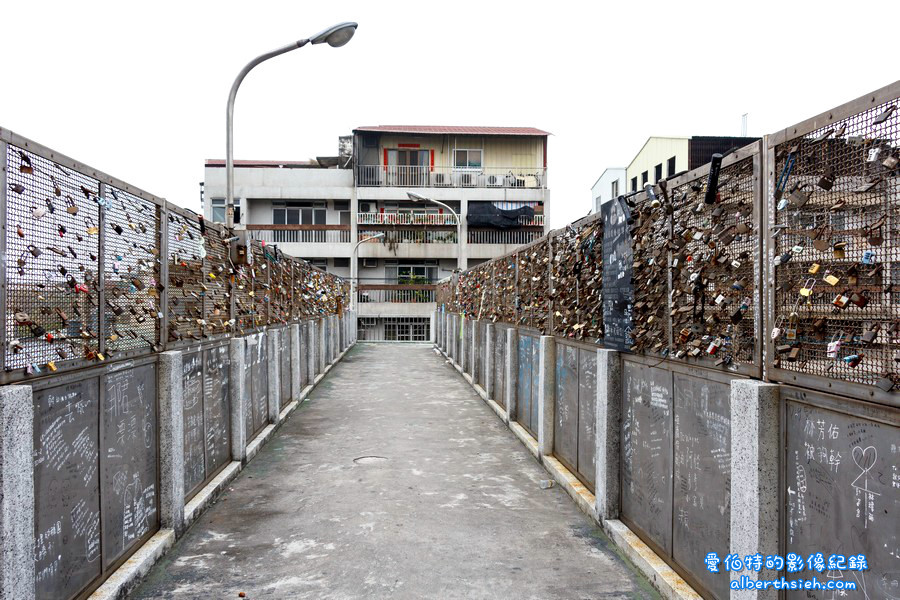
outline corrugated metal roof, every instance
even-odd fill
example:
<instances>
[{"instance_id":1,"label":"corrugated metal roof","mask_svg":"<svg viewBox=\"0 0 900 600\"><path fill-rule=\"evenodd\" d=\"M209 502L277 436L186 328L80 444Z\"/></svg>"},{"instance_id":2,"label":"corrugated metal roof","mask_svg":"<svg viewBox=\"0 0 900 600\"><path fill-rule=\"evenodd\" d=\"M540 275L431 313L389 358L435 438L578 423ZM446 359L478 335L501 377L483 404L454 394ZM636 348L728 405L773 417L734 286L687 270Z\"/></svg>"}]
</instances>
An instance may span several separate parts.
<instances>
[{"instance_id":1,"label":"corrugated metal roof","mask_svg":"<svg viewBox=\"0 0 900 600\"><path fill-rule=\"evenodd\" d=\"M530 136L547 136L552 134L542 130L530 127L492 127L470 126L438 126L416 125L380 125L376 126L369 126L357 127L354 131L391 133L455 135L497 135Z\"/></svg>"}]
</instances>

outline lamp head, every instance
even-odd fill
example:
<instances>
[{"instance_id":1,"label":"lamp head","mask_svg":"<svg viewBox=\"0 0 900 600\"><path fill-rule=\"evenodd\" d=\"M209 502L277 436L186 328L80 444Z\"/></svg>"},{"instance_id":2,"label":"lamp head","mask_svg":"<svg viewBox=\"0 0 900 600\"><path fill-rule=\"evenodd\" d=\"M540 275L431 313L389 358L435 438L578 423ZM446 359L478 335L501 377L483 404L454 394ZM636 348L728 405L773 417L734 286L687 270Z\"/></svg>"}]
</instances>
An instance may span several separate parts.
<instances>
[{"instance_id":1,"label":"lamp head","mask_svg":"<svg viewBox=\"0 0 900 600\"><path fill-rule=\"evenodd\" d=\"M341 47L348 43L353 37L358 26L356 22L344 22L331 27L309 38L312 45L326 43L333 47Z\"/></svg>"},{"instance_id":2,"label":"lamp head","mask_svg":"<svg viewBox=\"0 0 900 600\"><path fill-rule=\"evenodd\" d=\"M410 200L414 202L419 202L421 201L426 202L429 200L428 199L414 192L407 192L407 194Z\"/></svg>"}]
</instances>

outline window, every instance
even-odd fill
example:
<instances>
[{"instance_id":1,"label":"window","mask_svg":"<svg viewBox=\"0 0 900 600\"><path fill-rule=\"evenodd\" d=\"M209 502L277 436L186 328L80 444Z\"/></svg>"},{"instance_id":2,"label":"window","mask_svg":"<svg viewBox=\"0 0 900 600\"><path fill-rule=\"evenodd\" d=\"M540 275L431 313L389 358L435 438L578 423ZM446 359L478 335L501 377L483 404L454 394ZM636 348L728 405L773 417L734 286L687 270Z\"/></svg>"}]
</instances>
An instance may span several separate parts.
<instances>
[{"instance_id":1,"label":"window","mask_svg":"<svg viewBox=\"0 0 900 600\"><path fill-rule=\"evenodd\" d=\"M221 223L225 223L226 219L226 215L225 198L213 198L211 201L211 214L213 222ZM241 204L241 199L235 198L234 221L237 224L241 223L241 212L240 208Z\"/></svg>"},{"instance_id":2,"label":"window","mask_svg":"<svg viewBox=\"0 0 900 600\"><path fill-rule=\"evenodd\" d=\"M654 184L662 179L662 164L660 163L655 166L654 171Z\"/></svg>"},{"instance_id":3,"label":"window","mask_svg":"<svg viewBox=\"0 0 900 600\"><path fill-rule=\"evenodd\" d=\"M454 150L454 167L459 168L482 168L482 150Z\"/></svg>"},{"instance_id":4,"label":"window","mask_svg":"<svg viewBox=\"0 0 900 600\"><path fill-rule=\"evenodd\" d=\"M346 257L334 257L334 267L339 268L349 268L350 264L350 259Z\"/></svg>"},{"instance_id":5,"label":"window","mask_svg":"<svg viewBox=\"0 0 900 600\"><path fill-rule=\"evenodd\" d=\"M642 187L648 183L648 171L644 171L641 175L641 183Z\"/></svg>"},{"instance_id":6,"label":"window","mask_svg":"<svg viewBox=\"0 0 900 600\"><path fill-rule=\"evenodd\" d=\"M211 198L212 218L212 222L223 223L226 221L225 203L225 198Z\"/></svg>"},{"instance_id":7,"label":"window","mask_svg":"<svg viewBox=\"0 0 900 600\"><path fill-rule=\"evenodd\" d=\"M674 157L669 158L667 162L667 177L670 177L674 175L676 171L676 157L672 156Z\"/></svg>"},{"instance_id":8,"label":"window","mask_svg":"<svg viewBox=\"0 0 900 600\"><path fill-rule=\"evenodd\" d=\"M334 210L339 211L350 211L350 202L346 200L341 201L336 199L333 204Z\"/></svg>"},{"instance_id":9,"label":"window","mask_svg":"<svg viewBox=\"0 0 900 600\"><path fill-rule=\"evenodd\" d=\"M615 198L618 197L619 193L619 180L615 180L611 182L611 198Z\"/></svg>"},{"instance_id":10,"label":"window","mask_svg":"<svg viewBox=\"0 0 900 600\"><path fill-rule=\"evenodd\" d=\"M284 225L323 225L327 223L326 218L327 209L310 207L294 206L294 204L304 204L291 202L289 206L284 203L273 203L273 224Z\"/></svg>"},{"instance_id":11,"label":"window","mask_svg":"<svg viewBox=\"0 0 900 600\"><path fill-rule=\"evenodd\" d=\"M631 180L631 192L636 192L637 190L637 177L633 177Z\"/></svg>"}]
</instances>

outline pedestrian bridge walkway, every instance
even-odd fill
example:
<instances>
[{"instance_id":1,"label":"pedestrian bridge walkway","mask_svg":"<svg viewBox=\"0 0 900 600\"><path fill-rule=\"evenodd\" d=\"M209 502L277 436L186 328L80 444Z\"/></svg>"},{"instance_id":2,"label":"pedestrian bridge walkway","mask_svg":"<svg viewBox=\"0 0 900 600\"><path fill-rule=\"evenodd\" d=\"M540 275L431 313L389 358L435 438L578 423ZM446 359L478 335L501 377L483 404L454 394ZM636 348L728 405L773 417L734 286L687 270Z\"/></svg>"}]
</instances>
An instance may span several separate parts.
<instances>
[{"instance_id":1,"label":"pedestrian bridge walkway","mask_svg":"<svg viewBox=\"0 0 900 600\"><path fill-rule=\"evenodd\" d=\"M238 598L242 592L249 599L318 598L657 598L647 581L619 556L611 542L559 487L541 488L549 475L452 366L429 345L356 344L326 376L301 407L154 568L132 598Z\"/></svg>"}]
</instances>

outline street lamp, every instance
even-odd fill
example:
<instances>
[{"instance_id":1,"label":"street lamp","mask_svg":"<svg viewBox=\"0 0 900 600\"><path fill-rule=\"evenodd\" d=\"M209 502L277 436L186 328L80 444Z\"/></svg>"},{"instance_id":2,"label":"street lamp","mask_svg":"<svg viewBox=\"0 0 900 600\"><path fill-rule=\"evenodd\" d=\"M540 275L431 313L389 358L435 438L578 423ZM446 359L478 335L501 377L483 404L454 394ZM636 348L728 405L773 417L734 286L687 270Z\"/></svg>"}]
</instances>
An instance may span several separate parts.
<instances>
[{"instance_id":1,"label":"street lamp","mask_svg":"<svg viewBox=\"0 0 900 600\"><path fill-rule=\"evenodd\" d=\"M414 192L407 192L408 198L414 202L430 202L436 204L445 208L451 212L456 220L458 237L457 238L457 269L461 271L462 259L462 247L461 222L458 214L448 205L440 201L425 197Z\"/></svg>"},{"instance_id":2,"label":"street lamp","mask_svg":"<svg viewBox=\"0 0 900 600\"><path fill-rule=\"evenodd\" d=\"M244 78L254 67L267 60L309 44L319 44L326 43L332 47L340 47L348 43L353 36L358 25L354 22L347 22L338 24L315 35L310 38L300 40L283 47L261 55L251 61L240 71L233 84L228 97L226 121L226 224L229 229L234 227L234 172L233 149L233 119L234 105L237 92Z\"/></svg>"},{"instance_id":3,"label":"street lamp","mask_svg":"<svg viewBox=\"0 0 900 600\"><path fill-rule=\"evenodd\" d=\"M380 232L368 237L364 238L357 242L351 253L351 311L355 311L357 306L358 270L358 260L356 255L358 247L363 243L375 239L385 237L385 232Z\"/></svg>"}]
</instances>

